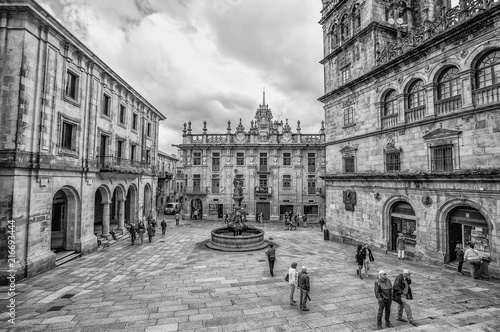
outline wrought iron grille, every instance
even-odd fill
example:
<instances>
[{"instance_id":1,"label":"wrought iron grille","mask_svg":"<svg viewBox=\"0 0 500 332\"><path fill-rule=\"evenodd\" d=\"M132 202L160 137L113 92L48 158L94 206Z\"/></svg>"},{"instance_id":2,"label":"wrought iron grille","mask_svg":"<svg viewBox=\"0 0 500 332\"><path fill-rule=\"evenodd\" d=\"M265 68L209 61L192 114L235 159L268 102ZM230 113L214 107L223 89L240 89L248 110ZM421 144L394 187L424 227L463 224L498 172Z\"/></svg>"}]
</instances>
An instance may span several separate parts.
<instances>
[{"instance_id":1,"label":"wrought iron grille","mask_svg":"<svg viewBox=\"0 0 500 332\"><path fill-rule=\"evenodd\" d=\"M439 146L431 148L431 171L449 171L453 170L453 156L452 145L448 145L446 146Z\"/></svg>"}]
</instances>

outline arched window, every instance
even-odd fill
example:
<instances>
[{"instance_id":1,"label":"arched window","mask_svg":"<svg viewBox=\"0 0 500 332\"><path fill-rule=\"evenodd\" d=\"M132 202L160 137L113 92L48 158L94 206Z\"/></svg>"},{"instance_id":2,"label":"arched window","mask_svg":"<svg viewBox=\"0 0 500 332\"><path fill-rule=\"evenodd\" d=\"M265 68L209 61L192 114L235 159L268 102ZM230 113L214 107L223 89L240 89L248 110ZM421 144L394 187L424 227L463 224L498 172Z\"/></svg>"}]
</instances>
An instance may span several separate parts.
<instances>
[{"instance_id":1,"label":"arched window","mask_svg":"<svg viewBox=\"0 0 500 332\"><path fill-rule=\"evenodd\" d=\"M354 5L352 14L353 20L353 31L356 31L361 28L361 19L360 6L361 5L358 4Z\"/></svg>"},{"instance_id":2,"label":"arched window","mask_svg":"<svg viewBox=\"0 0 500 332\"><path fill-rule=\"evenodd\" d=\"M384 99L384 116L388 116L390 115L397 114L397 104L396 92L395 90L391 90L391 91L387 93Z\"/></svg>"},{"instance_id":3,"label":"arched window","mask_svg":"<svg viewBox=\"0 0 500 332\"><path fill-rule=\"evenodd\" d=\"M422 80L417 80L411 84L408 90L408 109L413 109L419 107L425 106L425 92Z\"/></svg>"},{"instance_id":4,"label":"arched window","mask_svg":"<svg viewBox=\"0 0 500 332\"><path fill-rule=\"evenodd\" d=\"M338 46L339 41L338 28L336 24L333 24L331 28L329 33L330 35L330 39L331 49L333 50L334 48Z\"/></svg>"},{"instance_id":5,"label":"arched window","mask_svg":"<svg viewBox=\"0 0 500 332\"><path fill-rule=\"evenodd\" d=\"M449 67L441 73L438 79L438 100L450 98L461 94L460 84L458 75L459 71L457 67Z\"/></svg>"},{"instance_id":6,"label":"arched window","mask_svg":"<svg viewBox=\"0 0 500 332\"><path fill-rule=\"evenodd\" d=\"M478 63L476 67L477 71L476 76L476 87L478 89L494 85L500 83L500 50L496 50L485 55Z\"/></svg>"},{"instance_id":7,"label":"arched window","mask_svg":"<svg viewBox=\"0 0 500 332\"><path fill-rule=\"evenodd\" d=\"M348 15L346 14L342 17L341 22L341 37L343 42L347 40L349 37L349 24Z\"/></svg>"}]
</instances>

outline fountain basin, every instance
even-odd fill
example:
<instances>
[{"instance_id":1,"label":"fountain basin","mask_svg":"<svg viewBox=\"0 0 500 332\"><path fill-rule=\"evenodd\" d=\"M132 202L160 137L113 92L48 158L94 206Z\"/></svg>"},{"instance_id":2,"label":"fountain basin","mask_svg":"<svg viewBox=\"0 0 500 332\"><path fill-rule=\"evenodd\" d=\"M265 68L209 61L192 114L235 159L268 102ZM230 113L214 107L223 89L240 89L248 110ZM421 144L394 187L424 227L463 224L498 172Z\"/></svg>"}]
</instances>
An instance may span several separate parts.
<instances>
[{"instance_id":1,"label":"fountain basin","mask_svg":"<svg viewBox=\"0 0 500 332\"><path fill-rule=\"evenodd\" d=\"M258 250L266 248L268 244L264 239L264 231L256 228L249 227L242 231L242 235L238 235L234 236L233 230L227 227L218 228L211 231L211 241L206 243L206 246L212 249L227 251L249 251Z\"/></svg>"}]
</instances>

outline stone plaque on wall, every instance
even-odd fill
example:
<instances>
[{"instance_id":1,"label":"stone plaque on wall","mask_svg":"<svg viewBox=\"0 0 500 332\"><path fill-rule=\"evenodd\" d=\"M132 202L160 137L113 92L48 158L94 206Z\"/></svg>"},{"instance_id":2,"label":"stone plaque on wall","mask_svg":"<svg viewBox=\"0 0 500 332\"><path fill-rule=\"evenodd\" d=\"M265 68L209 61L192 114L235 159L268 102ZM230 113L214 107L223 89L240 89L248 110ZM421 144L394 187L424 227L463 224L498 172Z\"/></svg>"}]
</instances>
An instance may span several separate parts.
<instances>
[{"instance_id":1,"label":"stone plaque on wall","mask_svg":"<svg viewBox=\"0 0 500 332\"><path fill-rule=\"evenodd\" d=\"M343 202L345 205L345 210L348 211L354 211L354 207L356 204L356 192L351 190L345 190L347 191L343 191Z\"/></svg>"}]
</instances>

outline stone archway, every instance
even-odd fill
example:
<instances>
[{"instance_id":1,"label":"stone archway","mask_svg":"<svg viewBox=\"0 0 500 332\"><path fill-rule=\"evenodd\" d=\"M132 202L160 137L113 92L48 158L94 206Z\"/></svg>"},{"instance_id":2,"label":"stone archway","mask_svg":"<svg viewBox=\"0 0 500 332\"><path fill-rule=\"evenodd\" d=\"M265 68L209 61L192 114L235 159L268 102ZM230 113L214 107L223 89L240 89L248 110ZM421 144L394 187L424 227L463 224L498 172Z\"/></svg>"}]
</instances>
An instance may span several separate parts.
<instances>
[{"instance_id":1,"label":"stone archway","mask_svg":"<svg viewBox=\"0 0 500 332\"><path fill-rule=\"evenodd\" d=\"M489 248L487 248L493 259L495 257L497 249L491 241L495 231L492 217L488 213L484 208L475 202L464 199L455 199L447 202L440 207L436 215L436 237L438 242L436 249L442 253L444 257L444 262L452 261L454 257L454 247L451 246L456 244L456 242L461 240L463 245L468 245L469 238L472 234L472 230L475 231L474 236L476 242L478 234L482 235L487 234L481 240L487 240ZM457 236L458 231L462 233ZM466 213L470 214L467 217ZM485 231L479 229L485 229Z\"/></svg>"},{"instance_id":2,"label":"stone archway","mask_svg":"<svg viewBox=\"0 0 500 332\"><path fill-rule=\"evenodd\" d=\"M153 215L152 206L152 192L150 184L149 183L144 186L144 192L143 211L143 217L148 218L148 217Z\"/></svg>"},{"instance_id":3,"label":"stone archway","mask_svg":"<svg viewBox=\"0 0 500 332\"><path fill-rule=\"evenodd\" d=\"M117 230L122 232L124 228L125 212L125 192L124 188L119 184L114 190L111 200L110 211L110 227Z\"/></svg>"},{"instance_id":4,"label":"stone archway","mask_svg":"<svg viewBox=\"0 0 500 332\"><path fill-rule=\"evenodd\" d=\"M81 250L76 243L80 243L81 235L81 223L79 210L80 206L80 198L77 191L71 187L63 187L54 194L52 201L51 226L51 237L50 248L52 251L71 250Z\"/></svg>"},{"instance_id":5,"label":"stone archway","mask_svg":"<svg viewBox=\"0 0 500 332\"><path fill-rule=\"evenodd\" d=\"M390 209L390 235L389 239L390 243L390 250L396 251L396 240L400 232L405 236L406 251L409 256L414 256L415 252L417 219L415 212L411 204L405 201L398 201L393 203Z\"/></svg>"},{"instance_id":6,"label":"stone archway","mask_svg":"<svg viewBox=\"0 0 500 332\"><path fill-rule=\"evenodd\" d=\"M125 203L125 222L129 223L134 223L136 222L138 217L137 210L137 190L135 186L131 185L128 189L126 198Z\"/></svg>"},{"instance_id":7,"label":"stone archway","mask_svg":"<svg viewBox=\"0 0 500 332\"><path fill-rule=\"evenodd\" d=\"M101 234L104 236L108 236L110 227L110 210L111 196L109 188L105 186L101 185L96 191L95 195L94 206L94 233Z\"/></svg>"}]
</instances>

